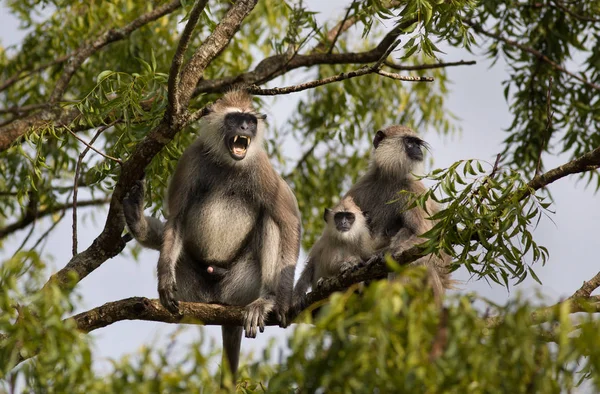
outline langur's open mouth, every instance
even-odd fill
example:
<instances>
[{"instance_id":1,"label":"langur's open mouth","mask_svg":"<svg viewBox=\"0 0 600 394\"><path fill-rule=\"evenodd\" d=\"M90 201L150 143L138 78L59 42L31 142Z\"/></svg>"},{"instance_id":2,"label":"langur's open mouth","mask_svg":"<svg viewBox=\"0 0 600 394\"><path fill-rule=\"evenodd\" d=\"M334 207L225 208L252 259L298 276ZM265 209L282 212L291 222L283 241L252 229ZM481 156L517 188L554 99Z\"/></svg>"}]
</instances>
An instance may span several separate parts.
<instances>
[{"instance_id":1,"label":"langur's open mouth","mask_svg":"<svg viewBox=\"0 0 600 394\"><path fill-rule=\"evenodd\" d=\"M231 155L233 159L237 160L241 160L245 158L246 154L251 142L251 137L247 136L236 135L228 140L228 147Z\"/></svg>"}]
</instances>

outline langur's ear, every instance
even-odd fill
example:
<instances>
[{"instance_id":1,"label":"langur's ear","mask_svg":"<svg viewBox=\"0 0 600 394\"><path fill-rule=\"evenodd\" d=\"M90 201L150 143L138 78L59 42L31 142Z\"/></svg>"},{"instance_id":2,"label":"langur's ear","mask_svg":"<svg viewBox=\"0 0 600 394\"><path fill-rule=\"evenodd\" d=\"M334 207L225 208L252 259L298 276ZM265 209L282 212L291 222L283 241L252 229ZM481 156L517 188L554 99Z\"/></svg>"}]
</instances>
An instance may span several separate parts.
<instances>
[{"instance_id":1,"label":"langur's ear","mask_svg":"<svg viewBox=\"0 0 600 394\"><path fill-rule=\"evenodd\" d=\"M363 211L363 215L365 219L365 221L366 223L370 230L371 226L371 223L372 221L368 211L367 213L366 210L364 213Z\"/></svg>"},{"instance_id":2,"label":"langur's ear","mask_svg":"<svg viewBox=\"0 0 600 394\"><path fill-rule=\"evenodd\" d=\"M325 222L328 222L328 220L331 214L331 209L327 208L325 208L324 211L323 218Z\"/></svg>"},{"instance_id":3,"label":"langur's ear","mask_svg":"<svg viewBox=\"0 0 600 394\"><path fill-rule=\"evenodd\" d=\"M262 120L263 120L263 121L267 119L267 115L266 114L258 113L256 115L257 119Z\"/></svg>"},{"instance_id":4,"label":"langur's ear","mask_svg":"<svg viewBox=\"0 0 600 394\"><path fill-rule=\"evenodd\" d=\"M201 118L210 114L214 112L213 104L209 104L202 108L201 110L201 114L200 118Z\"/></svg>"},{"instance_id":5,"label":"langur's ear","mask_svg":"<svg viewBox=\"0 0 600 394\"><path fill-rule=\"evenodd\" d=\"M373 142L373 146L376 150L380 143L386 136L383 130L379 130L380 131L377 131L375 136L374 137Z\"/></svg>"}]
</instances>

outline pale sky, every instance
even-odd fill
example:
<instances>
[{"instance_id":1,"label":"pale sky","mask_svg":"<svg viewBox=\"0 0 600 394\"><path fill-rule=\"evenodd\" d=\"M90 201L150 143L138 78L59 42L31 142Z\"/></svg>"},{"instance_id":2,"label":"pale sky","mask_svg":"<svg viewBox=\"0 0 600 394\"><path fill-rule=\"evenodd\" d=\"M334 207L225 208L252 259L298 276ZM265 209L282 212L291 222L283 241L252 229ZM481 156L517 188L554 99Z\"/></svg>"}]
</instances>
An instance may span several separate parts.
<instances>
[{"instance_id":1,"label":"pale sky","mask_svg":"<svg viewBox=\"0 0 600 394\"><path fill-rule=\"evenodd\" d=\"M462 50L442 47L447 53L441 56L442 61L477 60L477 66L452 67L448 69L448 77L453 83L447 101L448 108L458 117L462 133L456 135L443 137L429 129L423 136L431 144L435 168L446 168L457 160L475 158L493 162L495 157L503 148L502 142L507 134L502 130L508 127L512 119L503 96L502 80L508 77L504 61L498 61L493 68L489 68L490 62L482 60L483 56L473 56ZM543 218L534 232L535 240L549 249L550 257L545 267L538 266L535 271L544 285L542 291L550 303L570 295L589 279L598 272L600 265L592 248L599 239L600 203L592 189L584 190L585 183L572 178L559 180L548 187L556 202L551 208L555 213L550 219ZM144 251L137 262L125 253L106 262L78 285L83 298L81 311L112 301L134 296L157 298L155 270L158 252ZM164 344L176 326L160 323L134 321L117 323L92 333L96 344L95 358L100 369L107 365L102 360L119 357L137 350L141 345ZM453 278L466 281L459 292L475 292L496 302L503 303L519 290L531 296L538 287L530 278L509 293L506 288L495 284L489 285L484 281L468 281L469 276L465 270L459 270ZM54 270L64 267L71 257L71 222L68 215L50 237L46 251L54 256ZM285 347L285 330L270 326L256 340L244 339L241 352L253 351L258 358L271 337L275 337L278 345ZM97 211L94 220L80 221L79 244L82 251L100 233L105 219L105 211ZM0 5L0 41L5 46L19 42L23 35L17 28L17 22ZM306 0L306 4L313 10L321 12L319 19L326 19L333 15L342 16L349 0L332 0L328 1ZM282 125L304 93L298 93L281 98L270 108L277 124ZM26 231L21 231L11 238L11 247L0 253L0 261L9 258ZM568 158L564 156L546 158L546 168L550 169L565 162ZM220 343L220 328L215 326L202 329L206 334ZM181 339L197 337L197 329L191 328ZM44 232L44 226L37 226L32 239ZM303 266L299 263L297 271Z\"/></svg>"}]
</instances>

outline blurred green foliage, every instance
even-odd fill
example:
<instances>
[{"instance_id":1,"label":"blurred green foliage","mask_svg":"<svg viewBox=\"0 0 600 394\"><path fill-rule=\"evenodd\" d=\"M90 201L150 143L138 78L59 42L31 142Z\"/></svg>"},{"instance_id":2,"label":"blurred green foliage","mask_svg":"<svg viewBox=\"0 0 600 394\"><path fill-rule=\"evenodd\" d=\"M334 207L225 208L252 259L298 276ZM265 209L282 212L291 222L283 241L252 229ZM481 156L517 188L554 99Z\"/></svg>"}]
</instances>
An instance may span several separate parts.
<instances>
[{"instance_id":1,"label":"blurred green foliage","mask_svg":"<svg viewBox=\"0 0 600 394\"><path fill-rule=\"evenodd\" d=\"M504 59L509 68L504 92L513 117L504 146L500 169L469 159L427 175L435 184L425 196L415 196L414 203L423 205L428 196L443 202L448 208L436 215L438 224L426 235L425 252L450 254L456 267L465 266L473 275L508 286L534 275L532 263L548 261L548 250L535 242L532 228L549 207L547 197L532 195L519 199L535 169L543 165L545 155L563 153L572 158L600 145L600 44L600 2L528 1L348 0L347 6L357 28L339 36L334 46L324 40L337 18L322 23L303 1L261 0L230 44L204 72L204 81L235 76L253 69L264 57L292 53L307 54L324 41L324 51L335 53L369 51L393 27L411 22L399 50L388 59L405 67L443 61L439 41L492 60ZM582 380L599 391L598 323L589 314L572 321L567 306L557 308L548 324L531 326L532 307L520 299L502 307L468 295L450 297L441 311L423 286L421 270L404 270L407 283L374 282L360 296L352 290L334 295L313 320L307 313L289 338L287 357L275 361L267 348L260 362L250 361L241 371L237 392L469 392L569 392ZM164 117L170 63L192 2L188 0L176 11L95 52L75 73L61 102L61 108L80 112L73 122L61 128L50 122L32 130L0 155L0 229L32 210L53 212L52 224L65 217L55 208L71 200L76 164L84 147L68 130L89 142L101 127L108 125L94 145L106 154L126 161L138 142ZM178 337L166 348L146 347L136 354L113 360L109 371L96 371L89 337L76 332L68 319L78 302L76 289L62 289L45 283L49 258L39 241L3 261L0 267L0 392L92 392L218 392L217 351L201 354L202 340L171 353ZM294 188L302 212L305 248L309 248L322 229L321 215L365 170L374 130L394 122L446 134L460 129L460 124L445 104L449 82L444 67L410 72L436 78L433 84L402 83L373 74L319 87L302 96L285 124L270 124L267 149L275 166ZM167 1L7 0L3 3L29 33L19 46L0 49L0 85L17 75L18 81L0 89L0 128L22 115L15 107L43 106L68 63L60 60L111 28L119 28ZM148 207L159 216L167 180L183 150L201 131L192 125L178 133L146 169ZM83 162L79 187L92 197L108 197L121 172L118 163L89 151ZM273 83L282 86L356 70L361 64L324 64L288 72ZM210 1L191 40L190 48L198 48L232 4L229 0ZM198 92L189 105L198 109L220 96L210 92ZM255 105L265 112L289 96L274 98L256 97ZM589 171L585 177L600 187L599 171ZM20 359L36 354L35 358L15 366ZM0 247L7 251L6 238L0 238ZM497 315L494 325L485 317Z\"/></svg>"}]
</instances>

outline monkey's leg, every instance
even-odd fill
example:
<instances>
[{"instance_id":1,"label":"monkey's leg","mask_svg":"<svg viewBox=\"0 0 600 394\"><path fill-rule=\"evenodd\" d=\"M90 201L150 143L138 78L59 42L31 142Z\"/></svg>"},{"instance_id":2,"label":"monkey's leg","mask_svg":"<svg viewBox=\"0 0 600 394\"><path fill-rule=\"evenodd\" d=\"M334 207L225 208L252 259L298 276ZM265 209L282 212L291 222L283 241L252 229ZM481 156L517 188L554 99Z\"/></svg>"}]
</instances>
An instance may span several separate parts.
<instances>
[{"instance_id":1,"label":"monkey's leg","mask_svg":"<svg viewBox=\"0 0 600 394\"><path fill-rule=\"evenodd\" d=\"M260 265L252 253L248 253L237 260L231 267L228 274L220 281L219 297L218 302L224 303L230 305L237 305L245 307L244 316L244 322L245 336L251 338L256 337L258 331L263 332L266 319L269 313L274 307L274 302L275 296L274 292L268 292L263 289L261 280L263 278Z\"/></svg>"},{"instance_id":2,"label":"monkey's leg","mask_svg":"<svg viewBox=\"0 0 600 394\"><path fill-rule=\"evenodd\" d=\"M255 338L257 334L257 328L261 333L264 332L265 322L268 315L275 307L274 297L261 297L245 307L244 329L246 338Z\"/></svg>"},{"instance_id":3,"label":"monkey's leg","mask_svg":"<svg viewBox=\"0 0 600 394\"><path fill-rule=\"evenodd\" d=\"M169 222L165 228L163 245L161 249L157 268L158 278L158 291L161 304L172 313L178 313L178 303L175 294L177 292L175 267L181 255L182 249L182 244L180 232L175 223Z\"/></svg>"},{"instance_id":4,"label":"monkey's leg","mask_svg":"<svg viewBox=\"0 0 600 394\"><path fill-rule=\"evenodd\" d=\"M162 235L165 224L158 219L152 217L144 216L144 205L143 201L144 197L144 180L138 180L134 185L126 196L123 201L123 206L125 219L130 232L137 241L144 246L156 250L160 250L162 243Z\"/></svg>"},{"instance_id":5,"label":"monkey's leg","mask_svg":"<svg viewBox=\"0 0 600 394\"><path fill-rule=\"evenodd\" d=\"M223 357L222 367L223 369L227 363L227 365L235 382L238 366L243 328L239 326L222 326L223 350ZM221 379L221 385L223 385L223 379L225 375L224 371L222 369Z\"/></svg>"}]
</instances>

